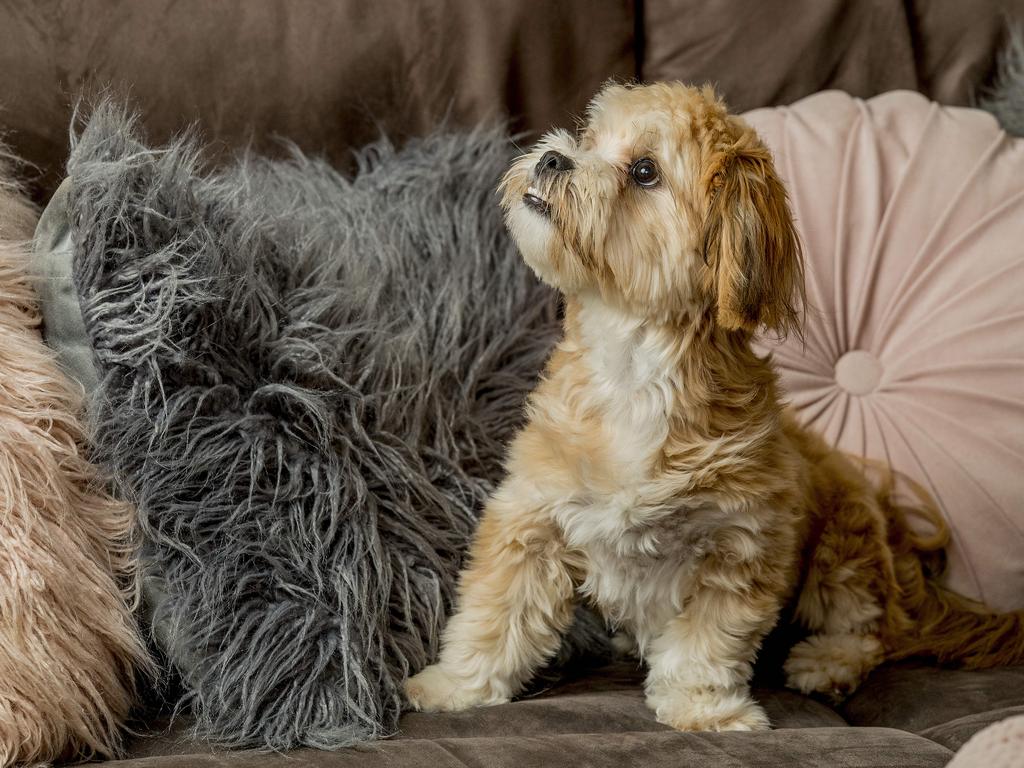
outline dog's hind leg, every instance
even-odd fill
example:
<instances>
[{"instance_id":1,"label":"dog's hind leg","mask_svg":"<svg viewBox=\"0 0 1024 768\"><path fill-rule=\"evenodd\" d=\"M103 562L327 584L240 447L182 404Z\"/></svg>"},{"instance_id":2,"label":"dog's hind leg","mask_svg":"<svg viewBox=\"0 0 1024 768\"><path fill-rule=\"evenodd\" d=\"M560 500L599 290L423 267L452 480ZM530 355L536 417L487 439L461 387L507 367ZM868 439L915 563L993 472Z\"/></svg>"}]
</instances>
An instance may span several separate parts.
<instances>
[{"instance_id":1,"label":"dog's hind leg","mask_svg":"<svg viewBox=\"0 0 1024 768\"><path fill-rule=\"evenodd\" d=\"M823 513L820 534L813 543L796 609L796 618L813 634L793 647L784 666L788 686L804 693L820 693L837 702L853 692L870 672L885 659L884 629L896 619L891 613L896 605L892 555L887 544L885 518L869 488L851 477L841 477L829 498L830 503Z\"/></svg>"},{"instance_id":2,"label":"dog's hind leg","mask_svg":"<svg viewBox=\"0 0 1024 768\"><path fill-rule=\"evenodd\" d=\"M864 633L815 634L794 646L785 664L787 685L806 694L820 693L837 702L841 701L859 686L868 673L884 660L883 644L877 634L868 631Z\"/></svg>"}]
</instances>

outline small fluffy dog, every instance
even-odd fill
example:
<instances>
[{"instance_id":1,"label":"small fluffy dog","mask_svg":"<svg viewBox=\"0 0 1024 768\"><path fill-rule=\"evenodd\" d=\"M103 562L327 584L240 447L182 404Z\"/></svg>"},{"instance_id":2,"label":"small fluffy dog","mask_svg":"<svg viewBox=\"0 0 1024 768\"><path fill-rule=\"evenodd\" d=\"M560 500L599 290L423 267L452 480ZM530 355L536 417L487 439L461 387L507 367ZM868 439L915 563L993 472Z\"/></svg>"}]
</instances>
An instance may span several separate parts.
<instances>
[{"instance_id":1,"label":"small fluffy dog","mask_svg":"<svg viewBox=\"0 0 1024 768\"><path fill-rule=\"evenodd\" d=\"M755 331L797 332L803 289L802 255L786 197L768 150L745 121L730 115L711 89L657 83L641 87L610 85L595 98L580 136L554 131L512 166L501 184L507 224L528 265L565 296L564 335L528 405L528 423L508 450L507 477L486 506L461 582L457 609L446 628L440 660L406 682L410 706L425 711L454 710L509 701L558 646L578 599L586 600L635 640L635 650L647 664L646 696L659 721L681 730L749 730L770 726L747 688L759 645L787 603L810 636L793 647L784 668L790 687L841 699L882 661L918 653L977 667L1024 661L1021 614L993 614L935 586L927 577L920 555L943 546L944 528L928 540L912 532L903 510L872 485L859 467L799 425L781 403L773 363L750 349Z\"/></svg>"}]
</instances>

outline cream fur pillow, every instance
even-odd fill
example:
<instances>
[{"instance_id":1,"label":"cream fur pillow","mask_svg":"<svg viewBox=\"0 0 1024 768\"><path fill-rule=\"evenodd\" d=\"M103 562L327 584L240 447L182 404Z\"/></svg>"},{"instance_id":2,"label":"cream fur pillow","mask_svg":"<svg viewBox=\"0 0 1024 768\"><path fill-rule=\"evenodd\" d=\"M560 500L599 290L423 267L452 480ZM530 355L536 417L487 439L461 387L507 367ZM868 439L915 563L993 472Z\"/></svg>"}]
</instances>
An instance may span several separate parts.
<instances>
[{"instance_id":1,"label":"cream fur pillow","mask_svg":"<svg viewBox=\"0 0 1024 768\"><path fill-rule=\"evenodd\" d=\"M84 433L77 419L79 395L61 374L39 335L39 315L24 270L27 246L35 224L35 213L8 182L0 155L0 765L115 753L133 697L135 669L149 665L129 605L133 596L134 560L131 544L132 510L108 496L79 450Z\"/></svg>"},{"instance_id":2,"label":"cream fur pillow","mask_svg":"<svg viewBox=\"0 0 1024 768\"><path fill-rule=\"evenodd\" d=\"M1024 609L1024 141L1007 136L988 113L970 109L941 107L912 92L893 92L863 102L838 92L824 92L785 108L756 110L746 115L776 154L778 167L787 182L807 258L808 313L805 346L795 337L773 347L791 398L804 420L845 451L884 460L923 485L936 497L953 530L947 585L999 609Z\"/></svg>"}]
</instances>

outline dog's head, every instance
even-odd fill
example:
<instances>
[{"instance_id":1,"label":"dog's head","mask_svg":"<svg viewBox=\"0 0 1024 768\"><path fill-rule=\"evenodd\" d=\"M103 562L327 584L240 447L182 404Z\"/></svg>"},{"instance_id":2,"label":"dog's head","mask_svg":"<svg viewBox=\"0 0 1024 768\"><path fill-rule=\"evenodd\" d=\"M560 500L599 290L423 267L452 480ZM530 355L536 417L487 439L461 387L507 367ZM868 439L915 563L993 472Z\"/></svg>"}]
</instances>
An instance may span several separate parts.
<instances>
[{"instance_id":1,"label":"dog's head","mask_svg":"<svg viewBox=\"0 0 1024 768\"><path fill-rule=\"evenodd\" d=\"M640 316L673 322L707 315L725 329L753 331L762 326L783 333L796 328L803 289L802 257L784 189L768 151L749 125L729 113L710 87L699 89L678 84L661 83L636 87L613 85L602 90L589 105L586 123L577 137L562 129L544 136L532 151L516 160L501 183L502 201L508 227L523 256L540 278L569 295L596 293L604 300Z\"/></svg>"}]
</instances>

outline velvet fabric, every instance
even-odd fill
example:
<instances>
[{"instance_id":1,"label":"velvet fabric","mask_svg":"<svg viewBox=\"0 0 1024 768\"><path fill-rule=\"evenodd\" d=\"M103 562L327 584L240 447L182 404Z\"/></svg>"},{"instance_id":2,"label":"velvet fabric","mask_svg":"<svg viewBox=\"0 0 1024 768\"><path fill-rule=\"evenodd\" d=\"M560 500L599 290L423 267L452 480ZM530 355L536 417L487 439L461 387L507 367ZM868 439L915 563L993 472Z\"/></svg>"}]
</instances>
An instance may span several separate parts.
<instances>
[{"instance_id":1,"label":"velvet fabric","mask_svg":"<svg viewBox=\"0 0 1024 768\"><path fill-rule=\"evenodd\" d=\"M570 127L596 89L609 78L717 83L734 110L787 104L823 89L838 88L866 98L896 88L914 89L942 103L968 105L991 76L1008 19L1024 19L1024 0L874 0L865 3L840 0L594 0L526 1L426 0L422 2L343 0L111 0L99 3L68 3L55 0L5 0L0 13L0 123L14 149L40 169L33 186L38 201L45 202L61 180L68 149L66 126L78 98L108 91L122 100L130 97L142 113L147 133L160 144L195 122L223 160L250 141L262 152L281 151L276 137L287 137L309 153L323 153L338 167L351 168L351 152L384 132L396 141L430 132L443 119L454 129L508 116L514 131L526 131L526 141L551 126Z\"/></svg>"},{"instance_id":2,"label":"velvet fabric","mask_svg":"<svg viewBox=\"0 0 1024 768\"><path fill-rule=\"evenodd\" d=\"M45 201L59 183L68 150L67 127L74 106L83 95L91 102L104 92L134 103L153 142L163 143L195 123L218 160L228 160L237 147L252 144L260 153L286 154L279 140L283 136L311 154L325 154L336 167L352 169L354 151L385 134L395 143L433 131L442 121L452 129L508 119L513 131L539 132L552 125L569 125L603 81L611 77L627 79L636 75L635 16L633 0L518 0L509 3L466 0L136 0L66 3L51 0L8 0L0 6L0 124L15 149L40 170L35 192Z\"/></svg>"},{"instance_id":3,"label":"velvet fabric","mask_svg":"<svg viewBox=\"0 0 1024 768\"><path fill-rule=\"evenodd\" d=\"M874 0L865 3L842 0L730 0L724 3L701 0L648 0L643 4L644 52L641 75L645 81L681 79L685 81L714 83L734 111L788 104L821 90L838 89L863 98L898 89L912 89L946 105L972 105L982 84L989 79L994 63L994 53L1005 39L1007 22L1024 17L1024 0Z\"/></svg>"},{"instance_id":4,"label":"velvet fabric","mask_svg":"<svg viewBox=\"0 0 1024 768\"><path fill-rule=\"evenodd\" d=\"M780 109L754 111L746 115L775 153L777 166L787 185L806 257L807 307L804 340L793 336L780 344L765 340L780 366L783 383L802 420L847 453L883 461L918 483L936 499L953 532L945 583L952 589L1001 610L1024 609L1024 387L1024 166L1024 141L1004 134L992 116L979 110L944 107L911 92L894 92L863 101L838 92L825 92Z\"/></svg>"},{"instance_id":5,"label":"velvet fabric","mask_svg":"<svg viewBox=\"0 0 1024 768\"><path fill-rule=\"evenodd\" d=\"M680 768L782 766L893 768L897 766L944 766L960 746L988 724L1024 711L1024 668L967 672L904 664L879 669L845 707L836 710L811 698L774 687L755 686L754 695L764 706L777 730L753 734L679 734L656 722L642 695L643 672L635 663L619 662L608 666L567 672L562 681L508 704L456 713L405 713L393 740L331 753L300 751L288 755L304 765L329 767L402 768L422 765L539 768L554 764L610 766L635 765ZM274 766L278 756L247 752L225 754L187 736L187 725L154 723L153 731L130 744L132 759L112 764L112 768L200 766ZM772 670L763 670L761 676L770 679Z\"/></svg>"}]
</instances>

